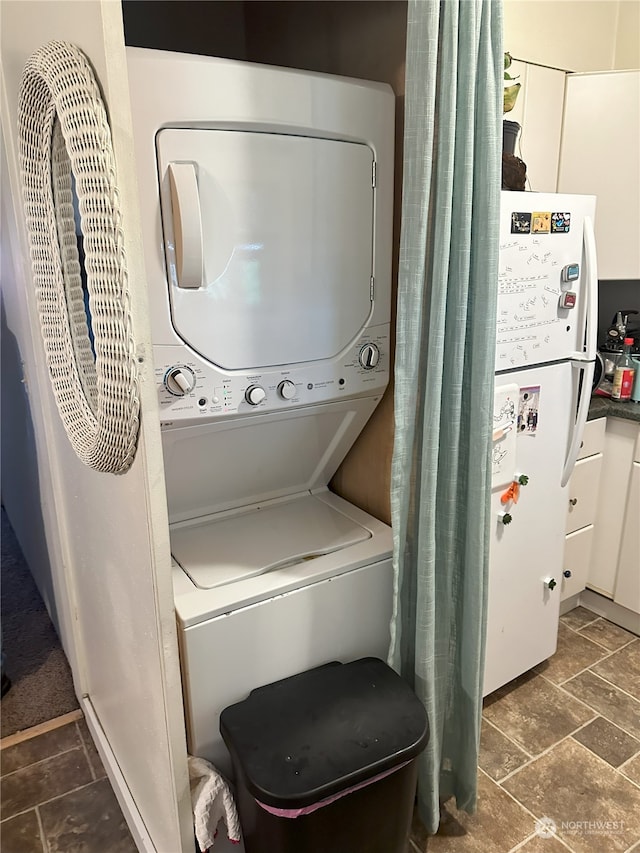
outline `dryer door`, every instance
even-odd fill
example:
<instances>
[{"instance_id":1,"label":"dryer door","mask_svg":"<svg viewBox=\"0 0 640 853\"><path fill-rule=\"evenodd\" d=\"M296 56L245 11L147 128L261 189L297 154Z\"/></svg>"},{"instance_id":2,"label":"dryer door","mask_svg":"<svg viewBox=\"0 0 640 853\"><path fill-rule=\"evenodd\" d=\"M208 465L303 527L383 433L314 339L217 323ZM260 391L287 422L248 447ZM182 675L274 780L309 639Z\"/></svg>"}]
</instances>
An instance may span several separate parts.
<instances>
[{"instance_id":1,"label":"dryer door","mask_svg":"<svg viewBox=\"0 0 640 853\"><path fill-rule=\"evenodd\" d=\"M271 133L230 130L163 129L156 135L172 323L177 334L204 358L225 369L254 369L334 357L358 337L370 316L374 210L373 151L365 144Z\"/></svg>"}]
</instances>

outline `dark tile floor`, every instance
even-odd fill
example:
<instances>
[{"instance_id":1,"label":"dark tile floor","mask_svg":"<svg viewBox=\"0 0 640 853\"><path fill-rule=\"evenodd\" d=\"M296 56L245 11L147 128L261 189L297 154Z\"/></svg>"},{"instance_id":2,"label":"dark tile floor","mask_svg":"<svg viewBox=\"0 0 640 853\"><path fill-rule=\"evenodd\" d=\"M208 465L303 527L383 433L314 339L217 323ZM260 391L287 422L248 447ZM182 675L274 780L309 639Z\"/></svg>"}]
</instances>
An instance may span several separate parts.
<instances>
[{"instance_id":1,"label":"dark tile floor","mask_svg":"<svg viewBox=\"0 0 640 853\"><path fill-rule=\"evenodd\" d=\"M472 817L456 811L452 804L446 804L439 833L429 838L416 817L411 842L414 853L616 853L640 853L640 639L579 606L561 618L557 652L550 660L487 697L484 704L479 776L478 812Z\"/></svg>"},{"instance_id":2,"label":"dark tile floor","mask_svg":"<svg viewBox=\"0 0 640 853\"><path fill-rule=\"evenodd\" d=\"M3 853L135 853L136 849L84 720L78 711L79 719L13 745L3 747L0 758L0 842Z\"/></svg>"},{"instance_id":3,"label":"dark tile floor","mask_svg":"<svg viewBox=\"0 0 640 853\"><path fill-rule=\"evenodd\" d=\"M470 817L446 803L439 834L429 838L416 817L407 853L632 853L640 853L640 639L580 607L561 618L557 653L550 660L485 699L479 774L479 804L477 813ZM1 748L0 833L2 853L134 853L136 849L82 717L29 740Z\"/></svg>"}]
</instances>

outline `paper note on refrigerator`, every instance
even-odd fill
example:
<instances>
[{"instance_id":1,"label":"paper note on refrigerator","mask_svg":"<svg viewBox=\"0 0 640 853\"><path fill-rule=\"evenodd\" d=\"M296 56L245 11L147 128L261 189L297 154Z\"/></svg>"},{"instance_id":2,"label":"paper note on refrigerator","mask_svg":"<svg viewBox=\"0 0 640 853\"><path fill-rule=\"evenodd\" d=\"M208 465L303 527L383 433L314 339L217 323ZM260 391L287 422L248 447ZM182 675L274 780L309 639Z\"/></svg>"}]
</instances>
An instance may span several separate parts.
<instances>
[{"instance_id":1,"label":"paper note on refrigerator","mask_svg":"<svg viewBox=\"0 0 640 853\"><path fill-rule=\"evenodd\" d=\"M517 418L520 389L516 382L495 387L494 391L492 462L492 489L507 485L512 481L517 468L516 457Z\"/></svg>"}]
</instances>

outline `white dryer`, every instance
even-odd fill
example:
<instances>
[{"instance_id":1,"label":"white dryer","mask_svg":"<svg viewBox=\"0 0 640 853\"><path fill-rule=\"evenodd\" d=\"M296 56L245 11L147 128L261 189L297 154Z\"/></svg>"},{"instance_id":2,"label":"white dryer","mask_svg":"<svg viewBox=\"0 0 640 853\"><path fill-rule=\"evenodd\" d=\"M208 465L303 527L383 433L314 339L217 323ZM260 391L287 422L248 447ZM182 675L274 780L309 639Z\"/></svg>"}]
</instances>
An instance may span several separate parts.
<instances>
[{"instance_id":1,"label":"white dryer","mask_svg":"<svg viewBox=\"0 0 640 853\"><path fill-rule=\"evenodd\" d=\"M387 657L392 599L391 529L327 490L328 482L377 405L388 382L393 171L394 96L386 85L211 58L132 48L127 49L156 372L162 428L176 606L190 753L205 757L228 772L231 767L218 730L218 713L256 687L332 660L351 660L368 655Z\"/></svg>"}]
</instances>

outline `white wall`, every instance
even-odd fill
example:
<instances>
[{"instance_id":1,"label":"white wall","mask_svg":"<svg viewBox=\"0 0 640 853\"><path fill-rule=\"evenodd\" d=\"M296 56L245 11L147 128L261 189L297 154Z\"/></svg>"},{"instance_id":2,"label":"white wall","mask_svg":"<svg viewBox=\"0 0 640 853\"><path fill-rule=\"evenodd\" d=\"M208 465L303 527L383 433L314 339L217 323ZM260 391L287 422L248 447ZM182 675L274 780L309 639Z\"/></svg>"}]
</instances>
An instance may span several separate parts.
<instances>
[{"instance_id":1,"label":"white wall","mask_svg":"<svg viewBox=\"0 0 640 853\"><path fill-rule=\"evenodd\" d=\"M639 8L638 0L504 0L504 46L513 56L526 61L570 71L596 71L640 67Z\"/></svg>"},{"instance_id":2,"label":"white wall","mask_svg":"<svg viewBox=\"0 0 640 853\"><path fill-rule=\"evenodd\" d=\"M13 390L15 403L3 407L3 432L7 429L6 452L16 454L12 464L2 471L3 500L28 560L39 559L30 543L32 514L40 553L46 545L49 552L34 572L60 631L73 671L75 688L103 751L108 771L139 848L164 853L194 850L179 666L172 593L168 528L159 421L148 318L149 310L140 233L140 217L134 164L129 96L120 4L109 0L29 0L2 0L0 7L0 115L2 126L2 289L8 349L9 390ZM21 196L17 130L18 95L22 69L32 52L54 38L76 43L87 54L99 81L109 116L116 164L131 295L130 306L139 367L142 422L136 457L130 469L122 475L99 473L82 464L73 452L55 405L40 334Z\"/></svg>"}]
</instances>

